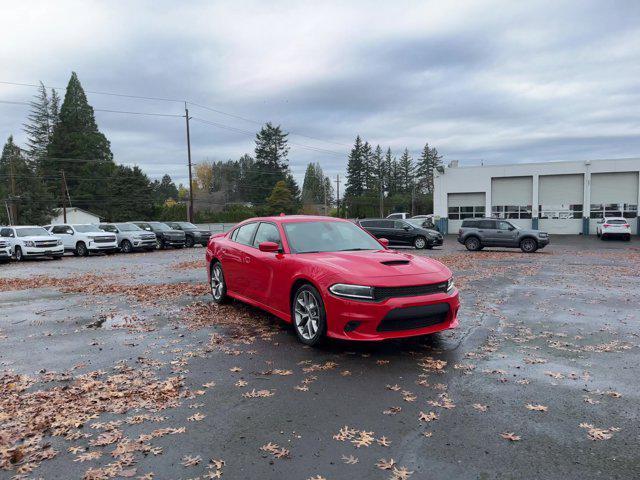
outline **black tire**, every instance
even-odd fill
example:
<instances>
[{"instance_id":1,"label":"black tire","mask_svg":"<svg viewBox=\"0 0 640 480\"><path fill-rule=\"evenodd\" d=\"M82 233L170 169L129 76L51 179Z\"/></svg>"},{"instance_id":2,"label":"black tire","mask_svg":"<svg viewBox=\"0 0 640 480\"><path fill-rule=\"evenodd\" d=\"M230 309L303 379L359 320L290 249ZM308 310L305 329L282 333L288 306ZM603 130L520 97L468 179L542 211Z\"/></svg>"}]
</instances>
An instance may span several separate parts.
<instances>
[{"instance_id":1,"label":"black tire","mask_svg":"<svg viewBox=\"0 0 640 480\"><path fill-rule=\"evenodd\" d=\"M16 261L21 262L19 261L24 261L24 258L23 253L21 249L21 247L17 246L16 245L14 254Z\"/></svg>"},{"instance_id":2,"label":"black tire","mask_svg":"<svg viewBox=\"0 0 640 480\"><path fill-rule=\"evenodd\" d=\"M414 248L419 249L423 249L427 247L427 242L424 236L416 236L413 241L413 244Z\"/></svg>"},{"instance_id":3,"label":"black tire","mask_svg":"<svg viewBox=\"0 0 640 480\"><path fill-rule=\"evenodd\" d=\"M473 236L469 236L465 241L464 244L468 251L477 251L481 249L482 247L481 243L478 237Z\"/></svg>"},{"instance_id":4,"label":"black tire","mask_svg":"<svg viewBox=\"0 0 640 480\"><path fill-rule=\"evenodd\" d=\"M291 315L293 327L299 340L305 345L314 346L318 346L325 338L327 326L325 307L320 294L316 288L310 284L302 284L296 291L292 297L291 308ZM307 326L310 320L308 313L310 311L297 302L304 296L308 298L312 297L316 305L317 311L316 327L315 331L311 336L312 323ZM296 307L299 307L300 322L296 315L297 311ZM305 314L301 311L306 311L307 321L303 322ZM305 333L305 327L307 327L307 333Z\"/></svg>"},{"instance_id":5,"label":"black tire","mask_svg":"<svg viewBox=\"0 0 640 480\"><path fill-rule=\"evenodd\" d=\"M87 257L89 254L88 248L86 246L84 242L78 242L75 251L76 255L83 257Z\"/></svg>"},{"instance_id":6,"label":"black tire","mask_svg":"<svg viewBox=\"0 0 640 480\"><path fill-rule=\"evenodd\" d=\"M527 253L534 253L538 248L538 244L536 240L532 238L526 238L521 240L519 245L522 252Z\"/></svg>"},{"instance_id":7,"label":"black tire","mask_svg":"<svg viewBox=\"0 0 640 480\"><path fill-rule=\"evenodd\" d=\"M130 241L125 239L121 243L120 248L123 253L132 253L133 249L133 246Z\"/></svg>"},{"instance_id":8,"label":"black tire","mask_svg":"<svg viewBox=\"0 0 640 480\"><path fill-rule=\"evenodd\" d=\"M185 245L187 248L191 248L194 247L194 241L193 237L186 237L185 241Z\"/></svg>"},{"instance_id":9,"label":"black tire","mask_svg":"<svg viewBox=\"0 0 640 480\"><path fill-rule=\"evenodd\" d=\"M182 249L186 246L184 245L175 245L174 248L178 249Z\"/></svg>"},{"instance_id":10,"label":"black tire","mask_svg":"<svg viewBox=\"0 0 640 480\"><path fill-rule=\"evenodd\" d=\"M597 238L600 238L601 237L601 233L598 231L596 232Z\"/></svg>"},{"instance_id":11,"label":"black tire","mask_svg":"<svg viewBox=\"0 0 640 480\"><path fill-rule=\"evenodd\" d=\"M225 304L228 300L226 283L221 263L217 261L214 261L211 266L210 275L210 286L213 302L217 304ZM219 275L215 274L219 271Z\"/></svg>"}]
</instances>

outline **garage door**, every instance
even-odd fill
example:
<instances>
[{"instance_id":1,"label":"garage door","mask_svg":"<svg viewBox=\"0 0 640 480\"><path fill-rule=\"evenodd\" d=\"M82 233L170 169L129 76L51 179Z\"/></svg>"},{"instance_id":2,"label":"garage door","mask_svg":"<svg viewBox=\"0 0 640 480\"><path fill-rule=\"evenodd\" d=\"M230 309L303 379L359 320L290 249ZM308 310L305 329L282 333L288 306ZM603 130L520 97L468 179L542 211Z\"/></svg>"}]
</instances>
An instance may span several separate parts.
<instances>
[{"instance_id":1,"label":"garage door","mask_svg":"<svg viewBox=\"0 0 640 480\"><path fill-rule=\"evenodd\" d=\"M550 233L561 234L578 234L582 232L582 227L584 192L584 174L569 174L567 175L548 175L539 177L539 204L540 214L539 228Z\"/></svg>"},{"instance_id":2,"label":"garage door","mask_svg":"<svg viewBox=\"0 0 640 480\"><path fill-rule=\"evenodd\" d=\"M485 202L486 194L483 192L474 192L472 193L452 193L448 194L448 203L449 233L457 233L463 220L467 218L481 218L485 217Z\"/></svg>"},{"instance_id":3,"label":"garage door","mask_svg":"<svg viewBox=\"0 0 640 480\"><path fill-rule=\"evenodd\" d=\"M591 214L590 233L595 234L596 231L597 219L607 216L623 216L627 218L632 227L632 232L637 232L638 198L638 172L618 172L614 173L600 173L591 175Z\"/></svg>"},{"instance_id":4,"label":"garage door","mask_svg":"<svg viewBox=\"0 0 640 480\"><path fill-rule=\"evenodd\" d=\"M533 179L530 175L523 177L515 177L493 178L491 194L492 200L492 216L500 218L507 218L520 227L527 228L531 228L533 188Z\"/></svg>"}]
</instances>

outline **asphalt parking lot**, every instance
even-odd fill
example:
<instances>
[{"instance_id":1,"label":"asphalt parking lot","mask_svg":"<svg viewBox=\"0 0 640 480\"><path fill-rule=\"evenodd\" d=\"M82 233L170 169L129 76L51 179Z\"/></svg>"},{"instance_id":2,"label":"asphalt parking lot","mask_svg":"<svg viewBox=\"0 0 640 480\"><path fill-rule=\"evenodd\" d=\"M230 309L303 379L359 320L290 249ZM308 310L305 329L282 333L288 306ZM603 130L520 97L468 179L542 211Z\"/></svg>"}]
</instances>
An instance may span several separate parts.
<instances>
[{"instance_id":1,"label":"asphalt parking lot","mask_svg":"<svg viewBox=\"0 0 640 480\"><path fill-rule=\"evenodd\" d=\"M66 257L61 261L31 261L0 266L0 478L311 479L408 479L637 478L640 464L640 354L639 343L640 241L624 242L553 236L551 246L530 256L515 250L488 249L470 253L449 236L444 248L418 253L440 259L454 271L461 294L460 328L422 339L373 344L331 343L319 349L303 348L289 328L269 315L237 303L217 308L209 302L202 248L83 258Z\"/></svg>"}]
</instances>

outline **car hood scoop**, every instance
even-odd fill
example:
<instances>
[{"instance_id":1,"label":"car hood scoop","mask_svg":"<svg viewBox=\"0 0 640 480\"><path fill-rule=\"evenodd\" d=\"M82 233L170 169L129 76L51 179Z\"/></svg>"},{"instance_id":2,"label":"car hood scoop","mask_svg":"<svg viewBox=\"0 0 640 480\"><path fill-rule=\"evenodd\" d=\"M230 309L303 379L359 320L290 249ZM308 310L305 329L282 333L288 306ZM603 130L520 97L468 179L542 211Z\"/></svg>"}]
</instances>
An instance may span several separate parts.
<instances>
[{"instance_id":1,"label":"car hood scoop","mask_svg":"<svg viewBox=\"0 0 640 480\"><path fill-rule=\"evenodd\" d=\"M391 266L402 265L406 265L410 263L410 261L408 260L389 260L385 261L381 261L380 263L384 265Z\"/></svg>"}]
</instances>

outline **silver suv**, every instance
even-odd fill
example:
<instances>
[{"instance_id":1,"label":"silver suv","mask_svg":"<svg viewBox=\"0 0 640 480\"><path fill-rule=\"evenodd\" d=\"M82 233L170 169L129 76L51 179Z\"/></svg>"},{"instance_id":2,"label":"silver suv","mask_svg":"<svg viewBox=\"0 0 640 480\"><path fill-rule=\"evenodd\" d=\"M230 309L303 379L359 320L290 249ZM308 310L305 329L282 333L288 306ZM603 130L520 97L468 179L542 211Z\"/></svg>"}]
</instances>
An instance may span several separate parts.
<instances>
[{"instance_id":1,"label":"silver suv","mask_svg":"<svg viewBox=\"0 0 640 480\"><path fill-rule=\"evenodd\" d=\"M157 245L157 241L155 233L146 231L131 223L102 223L98 226L103 231L116 234L118 245L122 253L130 253L136 250L155 250Z\"/></svg>"},{"instance_id":2,"label":"silver suv","mask_svg":"<svg viewBox=\"0 0 640 480\"><path fill-rule=\"evenodd\" d=\"M485 247L504 247L519 248L526 253L532 253L539 249L543 248L550 243L548 233L537 230L525 229L518 227L507 220L499 219L468 219L463 221L459 231L457 240L469 250L474 251L480 250Z\"/></svg>"}]
</instances>

